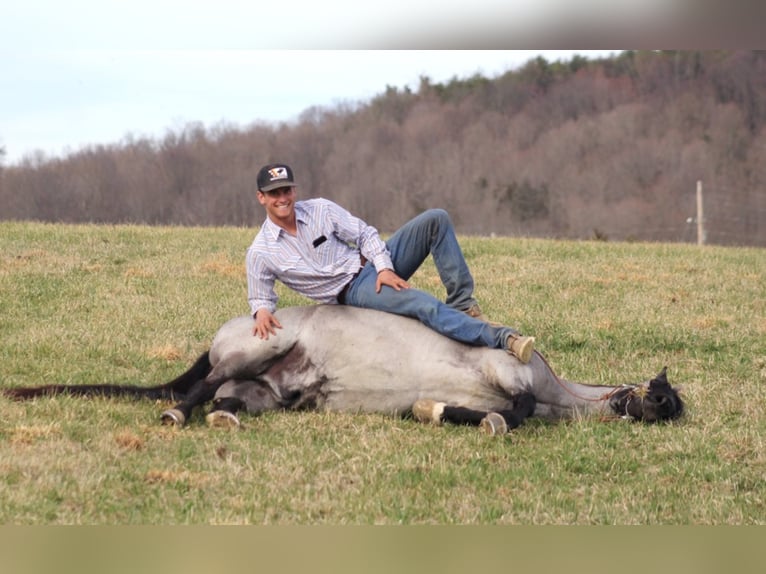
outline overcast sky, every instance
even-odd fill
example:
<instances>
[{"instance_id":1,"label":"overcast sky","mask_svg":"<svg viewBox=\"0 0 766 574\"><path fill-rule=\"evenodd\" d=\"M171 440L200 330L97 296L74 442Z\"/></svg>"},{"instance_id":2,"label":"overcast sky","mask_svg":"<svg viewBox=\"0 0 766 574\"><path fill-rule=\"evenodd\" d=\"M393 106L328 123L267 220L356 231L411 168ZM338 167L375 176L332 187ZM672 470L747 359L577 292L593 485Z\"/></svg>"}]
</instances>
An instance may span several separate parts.
<instances>
[{"instance_id":1,"label":"overcast sky","mask_svg":"<svg viewBox=\"0 0 766 574\"><path fill-rule=\"evenodd\" d=\"M331 106L339 103L365 101L384 91L387 85L416 88L422 74L437 82L480 72L491 77L518 66L540 52L550 59L571 59L571 53L528 51L243 51L90 51L23 54L5 61L0 86L4 99L0 111L0 145L5 146L8 164L37 149L48 155L61 155L90 144L119 142L125 136L161 138L169 129L177 129L190 122L200 122L209 127L222 122L244 127L256 121L289 121L311 106Z\"/></svg>"},{"instance_id":2,"label":"overcast sky","mask_svg":"<svg viewBox=\"0 0 766 574\"><path fill-rule=\"evenodd\" d=\"M389 0L380 4L346 0L280 0L274 3L233 0L26 0L7 4L0 19L0 147L4 147L6 166L37 150L56 157L88 145L116 143L126 136L161 138L166 132L195 121L210 127L222 122L243 127L257 121L290 121L309 107L368 100L389 86L417 88L421 75L438 82L480 74L491 77L518 67L540 53L550 60L569 60L574 53L593 57L618 53L619 49L546 50L356 50L352 48L481 46L487 25L493 34L502 30L503 38L536 39L562 22L560 9L573 4L564 0ZM639 18L648 11L666 10L667 0L622 0L621 14ZM598 14L614 14L613 0L581 0L579 11L598 10Z\"/></svg>"}]
</instances>

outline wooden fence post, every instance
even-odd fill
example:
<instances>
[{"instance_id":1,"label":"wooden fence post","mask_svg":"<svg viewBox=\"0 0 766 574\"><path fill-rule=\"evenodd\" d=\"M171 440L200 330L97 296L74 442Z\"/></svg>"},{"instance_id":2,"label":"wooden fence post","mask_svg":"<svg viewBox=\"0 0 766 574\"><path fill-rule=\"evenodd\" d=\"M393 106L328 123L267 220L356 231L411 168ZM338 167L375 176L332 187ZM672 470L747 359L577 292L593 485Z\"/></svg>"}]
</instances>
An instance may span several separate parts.
<instances>
[{"instance_id":1,"label":"wooden fence post","mask_svg":"<svg viewBox=\"0 0 766 574\"><path fill-rule=\"evenodd\" d=\"M705 228L703 203L702 182L698 180L697 185L696 201L697 203L697 245L703 245L706 243L706 233Z\"/></svg>"}]
</instances>

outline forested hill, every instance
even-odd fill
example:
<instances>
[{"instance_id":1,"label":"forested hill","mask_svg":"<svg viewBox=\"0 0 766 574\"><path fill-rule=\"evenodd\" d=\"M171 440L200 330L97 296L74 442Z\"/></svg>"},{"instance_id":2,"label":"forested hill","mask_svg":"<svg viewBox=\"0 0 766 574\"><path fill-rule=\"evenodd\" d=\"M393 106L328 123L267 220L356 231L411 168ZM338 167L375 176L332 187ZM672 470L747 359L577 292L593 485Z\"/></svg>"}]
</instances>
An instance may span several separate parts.
<instances>
[{"instance_id":1,"label":"forested hill","mask_svg":"<svg viewBox=\"0 0 766 574\"><path fill-rule=\"evenodd\" d=\"M441 85L423 77L417 90L385 85L373 100L306 110L295 122L276 124L261 123L254 108L252 126L188 124L157 139L126 138L113 144L82 149L63 158L31 155L15 165L0 166L0 218L74 222L124 222L196 225L259 225L265 215L255 197L255 174L260 166L271 161L289 162L296 170L302 197L321 196L337 201L386 233L426 207L447 207L460 233L620 240L697 241L697 187L702 181L705 229L708 243L766 246L766 52L741 51L625 52L594 61L577 56L568 61L549 62L541 57L496 77L455 78Z\"/></svg>"}]
</instances>

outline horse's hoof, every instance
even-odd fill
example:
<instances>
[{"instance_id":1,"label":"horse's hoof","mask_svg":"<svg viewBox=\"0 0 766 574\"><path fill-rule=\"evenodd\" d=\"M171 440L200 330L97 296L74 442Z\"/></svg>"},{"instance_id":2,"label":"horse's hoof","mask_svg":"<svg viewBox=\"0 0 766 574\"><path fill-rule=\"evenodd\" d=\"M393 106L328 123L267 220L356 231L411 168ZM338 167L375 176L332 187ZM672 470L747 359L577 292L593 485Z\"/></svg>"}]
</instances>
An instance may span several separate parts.
<instances>
[{"instance_id":1,"label":"horse's hoof","mask_svg":"<svg viewBox=\"0 0 766 574\"><path fill-rule=\"evenodd\" d=\"M428 399L420 399L415 402L412 407L412 412L415 419L420 422L431 423L438 425L442 424L441 416L443 414L446 403L436 401Z\"/></svg>"},{"instance_id":2,"label":"horse's hoof","mask_svg":"<svg viewBox=\"0 0 766 574\"><path fill-rule=\"evenodd\" d=\"M503 416L495 412L490 412L480 421L480 429L485 433L491 436L507 434L508 430L507 424Z\"/></svg>"},{"instance_id":3,"label":"horse's hoof","mask_svg":"<svg viewBox=\"0 0 766 574\"><path fill-rule=\"evenodd\" d=\"M206 421L209 426L215 428L239 428L241 424L237 416L230 412L222 410L216 410L209 413L206 417Z\"/></svg>"},{"instance_id":4,"label":"horse's hoof","mask_svg":"<svg viewBox=\"0 0 766 574\"><path fill-rule=\"evenodd\" d=\"M185 415L178 409L170 409L162 413L161 418L161 423L164 425L181 427L185 425L186 419Z\"/></svg>"}]
</instances>

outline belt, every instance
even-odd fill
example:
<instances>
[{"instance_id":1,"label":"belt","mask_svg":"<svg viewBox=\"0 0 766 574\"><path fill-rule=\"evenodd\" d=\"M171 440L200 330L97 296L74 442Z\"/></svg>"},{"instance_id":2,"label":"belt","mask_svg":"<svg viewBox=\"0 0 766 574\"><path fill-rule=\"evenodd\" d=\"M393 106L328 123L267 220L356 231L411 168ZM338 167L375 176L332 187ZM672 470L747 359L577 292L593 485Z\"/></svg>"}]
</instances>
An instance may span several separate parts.
<instances>
[{"instance_id":1,"label":"belt","mask_svg":"<svg viewBox=\"0 0 766 574\"><path fill-rule=\"evenodd\" d=\"M367 262L366 258L360 254L360 266L357 272L353 275L349 281L340 291L337 296L337 302L342 305L345 304L345 299L348 291L350 287L361 272Z\"/></svg>"}]
</instances>

